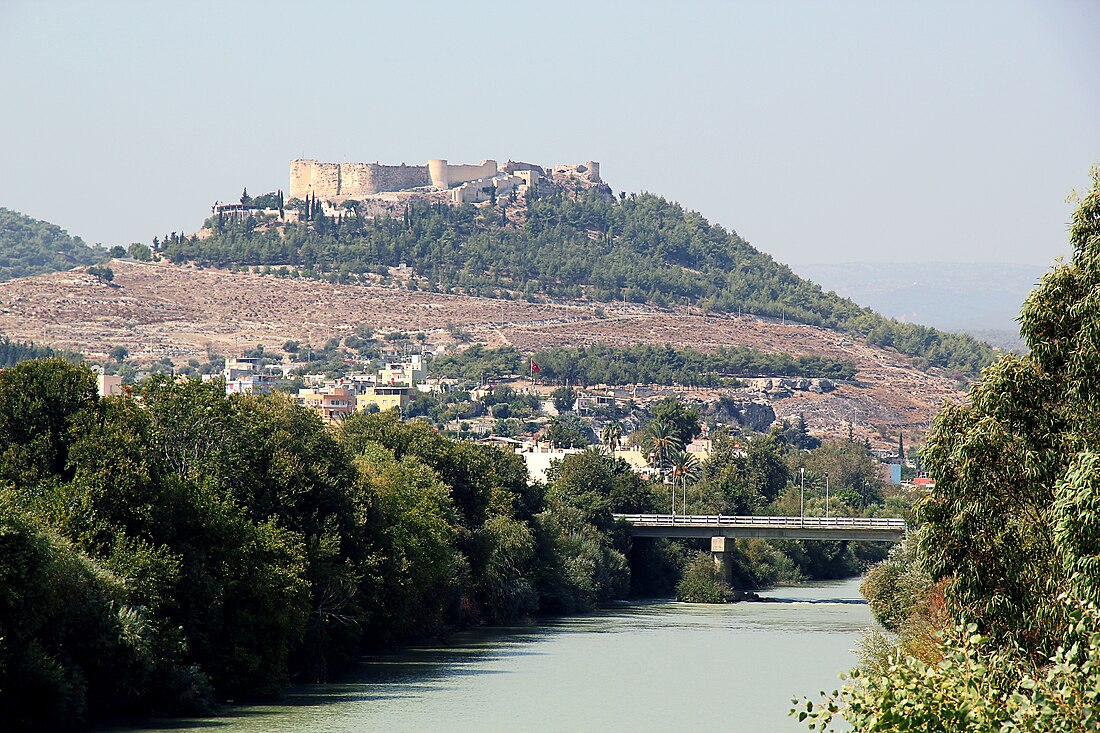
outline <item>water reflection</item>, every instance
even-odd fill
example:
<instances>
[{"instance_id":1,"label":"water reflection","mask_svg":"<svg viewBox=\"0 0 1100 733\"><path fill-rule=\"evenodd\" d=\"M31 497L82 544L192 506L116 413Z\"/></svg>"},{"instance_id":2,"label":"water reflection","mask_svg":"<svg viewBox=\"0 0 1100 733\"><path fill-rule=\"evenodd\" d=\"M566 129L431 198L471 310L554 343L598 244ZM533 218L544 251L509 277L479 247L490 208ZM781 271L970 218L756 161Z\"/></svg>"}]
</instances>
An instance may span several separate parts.
<instances>
[{"instance_id":1,"label":"water reflection","mask_svg":"<svg viewBox=\"0 0 1100 733\"><path fill-rule=\"evenodd\" d=\"M541 625L456 634L446 646L419 648L372 659L344 683L296 687L276 706L237 708L220 718L164 722L143 731L204 730L249 733L261 731L344 732L445 730L451 733L467 731L574 731L624 729L654 731L709 727L725 730L790 731L803 729L785 716L792 696L836 685L838 672L855 664L851 650L863 628L871 624L870 612L859 596L857 580L774 590L766 595L777 602L708 606L667 602L625 604L587 616L551 621Z\"/></svg>"}]
</instances>

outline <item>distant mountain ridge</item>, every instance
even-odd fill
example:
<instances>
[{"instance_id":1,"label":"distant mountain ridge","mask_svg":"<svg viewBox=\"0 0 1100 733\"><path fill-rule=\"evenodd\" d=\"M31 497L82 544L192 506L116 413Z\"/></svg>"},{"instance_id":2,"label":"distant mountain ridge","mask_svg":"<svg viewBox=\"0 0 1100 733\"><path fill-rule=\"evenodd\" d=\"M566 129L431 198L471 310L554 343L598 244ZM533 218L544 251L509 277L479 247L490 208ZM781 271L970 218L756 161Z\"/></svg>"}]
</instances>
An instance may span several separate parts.
<instances>
[{"instance_id":1,"label":"distant mountain ridge","mask_svg":"<svg viewBox=\"0 0 1100 733\"><path fill-rule=\"evenodd\" d=\"M1022 345L1015 320L1027 296L1048 269L1040 266L1002 263L944 263L940 262L884 263L859 262L835 264L801 264L792 267L795 271L826 289L865 305L889 317L902 321L920 323L942 329L971 333L995 342Z\"/></svg>"},{"instance_id":2,"label":"distant mountain ridge","mask_svg":"<svg viewBox=\"0 0 1100 733\"><path fill-rule=\"evenodd\" d=\"M57 225L30 217L15 211L0 207L0 281L70 269L74 267L96 264L105 258L106 253L89 246L79 237L71 236Z\"/></svg>"}]
</instances>

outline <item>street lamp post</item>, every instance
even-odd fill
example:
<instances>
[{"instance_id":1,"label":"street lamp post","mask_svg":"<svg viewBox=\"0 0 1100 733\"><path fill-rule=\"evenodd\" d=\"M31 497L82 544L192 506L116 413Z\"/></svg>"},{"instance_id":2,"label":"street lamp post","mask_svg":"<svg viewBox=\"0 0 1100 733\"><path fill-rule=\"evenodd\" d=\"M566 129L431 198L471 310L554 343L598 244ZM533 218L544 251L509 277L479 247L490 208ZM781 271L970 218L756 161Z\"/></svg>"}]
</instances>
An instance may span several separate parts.
<instances>
[{"instance_id":1,"label":"street lamp post","mask_svg":"<svg viewBox=\"0 0 1100 733\"><path fill-rule=\"evenodd\" d=\"M825 471L824 476L826 484L826 518L829 518L830 514L829 509L829 480L828 473Z\"/></svg>"},{"instance_id":2,"label":"street lamp post","mask_svg":"<svg viewBox=\"0 0 1100 733\"><path fill-rule=\"evenodd\" d=\"M804 526L804 494L805 472L805 468L800 468L801 479L800 482L800 526Z\"/></svg>"},{"instance_id":3,"label":"street lamp post","mask_svg":"<svg viewBox=\"0 0 1100 733\"><path fill-rule=\"evenodd\" d=\"M671 501L672 521L674 525L676 517L675 506L675 482L674 477L671 483ZM665 478L669 478L668 474L664 473L664 469L662 467L662 473L664 474Z\"/></svg>"}]
</instances>

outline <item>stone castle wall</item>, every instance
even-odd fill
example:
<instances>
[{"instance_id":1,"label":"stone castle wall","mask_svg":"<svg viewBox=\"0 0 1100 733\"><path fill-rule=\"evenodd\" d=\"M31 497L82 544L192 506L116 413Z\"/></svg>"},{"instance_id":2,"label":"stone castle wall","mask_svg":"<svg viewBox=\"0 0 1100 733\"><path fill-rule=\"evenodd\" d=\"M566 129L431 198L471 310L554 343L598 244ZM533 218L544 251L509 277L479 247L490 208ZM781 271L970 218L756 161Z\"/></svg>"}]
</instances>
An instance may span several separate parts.
<instances>
[{"instance_id":1,"label":"stone castle wall","mask_svg":"<svg viewBox=\"0 0 1100 733\"><path fill-rule=\"evenodd\" d=\"M299 159L290 162L289 198L303 198L312 195L322 199L360 199L384 192L393 192L428 186L446 190L471 182L497 177L499 170L496 160L487 159L478 164L450 164L444 159L432 159L425 165L383 165L379 163L330 163ZM507 161L502 170L509 174L521 173L526 185L534 185L549 172L553 180L578 180L600 183L599 162L591 161L575 165L560 165L548 170L532 164ZM467 195L460 195L457 200L467 200Z\"/></svg>"},{"instance_id":2,"label":"stone castle wall","mask_svg":"<svg viewBox=\"0 0 1100 733\"><path fill-rule=\"evenodd\" d=\"M304 198L310 194L322 198L333 198L337 197L354 198L389 191L397 191L431 184L428 166L384 165L377 163L325 163L312 160L292 160L290 166L289 198Z\"/></svg>"},{"instance_id":3,"label":"stone castle wall","mask_svg":"<svg viewBox=\"0 0 1100 733\"><path fill-rule=\"evenodd\" d=\"M490 159L484 160L479 164L449 164L447 160L441 159L434 159L427 162L433 186L444 189L467 182L495 176L498 171L496 161Z\"/></svg>"}]
</instances>

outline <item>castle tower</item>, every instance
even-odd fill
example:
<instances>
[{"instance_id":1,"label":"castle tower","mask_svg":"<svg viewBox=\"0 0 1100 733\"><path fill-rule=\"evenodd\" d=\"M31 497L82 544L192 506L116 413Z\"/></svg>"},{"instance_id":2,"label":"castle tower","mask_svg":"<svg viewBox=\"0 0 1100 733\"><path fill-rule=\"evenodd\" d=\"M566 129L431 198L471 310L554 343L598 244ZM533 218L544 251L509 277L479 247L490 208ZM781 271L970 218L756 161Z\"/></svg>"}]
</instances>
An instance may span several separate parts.
<instances>
[{"instance_id":1,"label":"castle tower","mask_svg":"<svg viewBox=\"0 0 1100 733\"><path fill-rule=\"evenodd\" d=\"M288 198L305 198L312 189L312 180L313 168L316 162L313 160L307 160L298 159L290 161L290 182Z\"/></svg>"},{"instance_id":2,"label":"castle tower","mask_svg":"<svg viewBox=\"0 0 1100 733\"><path fill-rule=\"evenodd\" d=\"M437 188L444 189L448 189L450 186L448 163L446 159L433 159L428 161L428 167L432 185Z\"/></svg>"},{"instance_id":3,"label":"castle tower","mask_svg":"<svg viewBox=\"0 0 1100 733\"><path fill-rule=\"evenodd\" d=\"M586 161L585 165L588 170L588 176L591 181L596 183L600 182L600 164L596 161Z\"/></svg>"}]
</instances>

